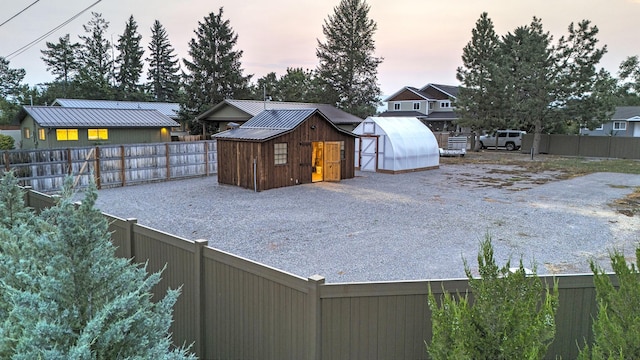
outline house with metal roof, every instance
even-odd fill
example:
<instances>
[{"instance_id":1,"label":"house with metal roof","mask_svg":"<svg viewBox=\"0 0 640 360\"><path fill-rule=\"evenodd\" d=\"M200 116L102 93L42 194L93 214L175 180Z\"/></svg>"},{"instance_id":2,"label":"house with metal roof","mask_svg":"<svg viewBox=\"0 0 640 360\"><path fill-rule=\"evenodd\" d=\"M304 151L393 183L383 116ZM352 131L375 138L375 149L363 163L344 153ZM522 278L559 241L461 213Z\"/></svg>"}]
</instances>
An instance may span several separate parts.
<instances>
[{"instance_id":1,"label":"house with metal roof","mask_svg":"<svg viewBox=\"0 0 640 360\"><path fill-rule=\"evenodd\" d=\"M434 132L448 132L461 130L455 125L458 117L454 109L454 105L459 91L459 87L455 86L436 84L429 84L419 89L414 87L406 86L384 100L387 104L387 110L377 116L384 117L414 117L419 119Z\"/></svg>"},{"instance_id":2,"label":"house with metal roof","mask_svg":"<svg viewBox=\"0 0 640 360\"><path fill-rule=\"evenodd\" d=\"M274 188L325 181L337 181L355 177L354 158L354 150L356 135L335 125L319 108L299 108L297 109L273 109L263 110L240 126L214 135L213 138L217 140L218 162L218 182L260 191Z\"/></svg>"},{"instance_id":3,"label":"house with metal roof","mask_svg":"<svg viewBox=\"0 0 640 360\"><path fill-rule=\"evenodd\" d=\"M156 110L142 109L78 108L55 106L24 106L17 116L21 131L21 149L76 147L110 144L147 143L166 142L171 141L170 132L171 127L179 126L177 122Z\"/></svg>"},{"instance_id":4,"label":"house with metal roof","mask_svg":"<svg viewBox=\"0 0 640 360\"><path fill-rule=\"evenodd\" d=\"M596 128L592 130L585 128L580 129L580 135L601 136L639 137L640 137L640 106L620 106L616 108L610 120L604 122Z\"/></svg>"},{"instance_id":5,"label":"house with metal roof","mask_svg":"<svg viewBox=\"0 0 640 360\"><path fill-rule=\"evenodd\" d=\"M177 120L179 117L179 113L180 107L178 103L156 102L117 101L115 100L100 100L78 99L62 99L58 98L52 104L52 106L57 106L79 108L112 109L137 109L156 110L172 119Z\"/></svg>"},{"instance_id":6,"label":"house with metal roof","mask_svg":"<svg viewBox=\"0 0 640 360\"><path fill-rule=\"evenodd\" d=\"M210 109L201 114L195 118L203 124L203 128L207 124L217 132L226 130L229 124L233 123L241 125L253 117L265 110L284 109L305 109L312 108L319 109L327 118L331 122L338 127L351 132L363 119L327 104L267 101L249 100L239 100L227 99L217 104Z\"/></svg>"}]
</instances>

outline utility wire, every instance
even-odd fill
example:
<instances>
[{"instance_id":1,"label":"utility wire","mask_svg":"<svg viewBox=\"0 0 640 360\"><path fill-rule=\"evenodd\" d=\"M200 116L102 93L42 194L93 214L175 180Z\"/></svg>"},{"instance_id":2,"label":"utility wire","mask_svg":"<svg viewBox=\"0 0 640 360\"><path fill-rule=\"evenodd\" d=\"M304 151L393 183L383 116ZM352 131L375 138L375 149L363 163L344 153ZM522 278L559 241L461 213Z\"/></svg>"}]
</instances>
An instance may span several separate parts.
<instances>
[{"instance_id":1,"label":"utility wire","mask_svg":"<svg viewBox=\"0 0 640 360\"><path fill-rule=\"evenodd\" d=\"M21 14L35 4L41 0L37 0L35 1L22 10L8 19L2 23L0 24L0 28L1 27Z\"/></svg>"},{"instance_id":2,"label":"utility wire","mask_svg":"<svg viewBox=\"0 0 640 360\"><path fill-rule=\"evenodd\" d=\"M98 0L92 4L53 29L24 46L17 50L5 56L5 59L10 60L21 54L26 51L39 42L53 33L66 25L71 22L91 8L103 0Z\"/></svg>"}]
</instances>

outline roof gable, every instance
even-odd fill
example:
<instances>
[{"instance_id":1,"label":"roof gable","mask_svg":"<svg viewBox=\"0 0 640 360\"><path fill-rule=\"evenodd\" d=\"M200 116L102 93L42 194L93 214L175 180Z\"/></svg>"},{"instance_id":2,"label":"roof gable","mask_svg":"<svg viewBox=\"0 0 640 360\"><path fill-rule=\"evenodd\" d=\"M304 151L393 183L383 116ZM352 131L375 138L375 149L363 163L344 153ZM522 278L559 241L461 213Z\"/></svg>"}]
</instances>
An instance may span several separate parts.
<instances>
[{"instance_id":1,"label":"roof gable","mask_svg":"<svg viewBox=\"0 0 640 360\"><path fill-rule=\"evenodd\" d=\"M640 106L618 106L620 107L616 107L615 113L613 114L611 119L614 120L628 120L640 115Z\"/></svg>"},{"instance_id":2,"label":"roof gable","mask_svg":"<svg viewBox=\"0 0 640 360\"><path fill-rule=\"evenodd\" d=\"M392 95L383 100L384 102L395 101L418 100L430 100L426 94L422 93L419 89L412 87L406 86L398 91Z\"/></svg>"},{"instance_id":3,"label":"roof gable","mask_svg":"<svg viewBox=\"0 0 640 360\"><path fill-rule=\"evenodd\" d=\"M228 107L235 109L235 117L230 120L239 121L248 120L266 110L307 109L319 109L326 117L331 122L335 124L359 124L363 119L327 104L288 102L249 100L241 100L227 99L201 114L196 117L197 120L207 120L212 121L217 120L215 114L224 111L230 115ZM225 121L231 119L226 116Z\"/></svg>"},{"instance_id":4,"label":"roof gable","mask_svg":"<svg viewBox=\"0 0 640 360\"><path fill-rule=\"evenodd\" d=\"M82 128L92 127L121 128L136 127L140 128L161 127L175 127L180 125L177 122L156 110L134 109L99 109L75 108L56 106L24 106L17 118L21 121L28 115L32 117L41 127L50 128L75 127Z\"/></svg>"}]
</instances>

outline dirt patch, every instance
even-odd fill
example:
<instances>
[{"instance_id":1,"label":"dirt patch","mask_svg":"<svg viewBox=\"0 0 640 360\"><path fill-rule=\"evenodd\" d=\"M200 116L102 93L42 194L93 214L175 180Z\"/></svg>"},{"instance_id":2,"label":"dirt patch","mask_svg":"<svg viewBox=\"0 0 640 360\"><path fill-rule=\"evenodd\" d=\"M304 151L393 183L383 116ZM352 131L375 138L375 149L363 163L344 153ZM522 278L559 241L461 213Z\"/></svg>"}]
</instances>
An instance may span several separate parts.
<instances>
[{"instance_id":1,"label":"dirt patch","mask_svg":"<svg viewBox=\"0 0 640 360\"><path fill-rule=\"evenodd\" d=\"M615 208L617 212L626 216L632 217L640 213L640 187L634 189L634 191L623 198L614 200L610 205ZM618 188L621 186L613 186Z\"/></svg>"}]
</instances>

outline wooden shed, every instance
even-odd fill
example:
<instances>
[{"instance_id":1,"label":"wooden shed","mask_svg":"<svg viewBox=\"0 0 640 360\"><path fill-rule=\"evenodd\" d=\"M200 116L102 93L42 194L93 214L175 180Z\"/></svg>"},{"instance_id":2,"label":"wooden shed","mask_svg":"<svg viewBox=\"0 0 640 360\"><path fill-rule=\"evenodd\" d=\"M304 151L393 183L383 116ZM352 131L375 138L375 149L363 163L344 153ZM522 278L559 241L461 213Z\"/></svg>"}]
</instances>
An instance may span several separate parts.
<instances>
[{"instance_id":1,"label":"wooden shed","mask_svg":"<svg viewBox=\"0 0 640 360\"><path fill-rule=\"evenodd\" d=\"M355 174L354 161L355 134L338 127L327 119L321 111L315 108L307 109L287 109L265 110L237 128L216 134L218 157L218 183L229 184L260 191L275 188L322 181L338 181L342 179L353 178Z\"/></svg>"}]
</instances>

